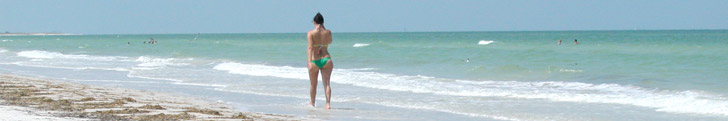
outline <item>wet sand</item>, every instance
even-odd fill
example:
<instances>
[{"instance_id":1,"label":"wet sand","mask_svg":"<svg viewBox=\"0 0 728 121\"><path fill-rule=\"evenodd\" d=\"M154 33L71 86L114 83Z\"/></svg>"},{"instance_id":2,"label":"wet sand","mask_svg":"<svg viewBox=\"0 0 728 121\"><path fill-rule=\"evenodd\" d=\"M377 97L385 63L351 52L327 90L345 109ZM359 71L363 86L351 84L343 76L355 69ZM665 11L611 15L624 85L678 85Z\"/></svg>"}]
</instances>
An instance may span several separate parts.
<instances>
[{"instance_id":1,"label":"wet sand","mask_svg":"<svg viewBox=\"0 0 728 121\"><path fill-rule=\"evenodd\" d=\"M10 115L0 115L0 117L5 116L12 118L35 120L298 120L291 116L272 114L266 114L250 112L242 112L236 111L224 103L215 102L194 98L183 97L167 94L146 91L94 86L36 78L13 75L0 74L0 99L0 108L7 109L0 113L7 114L16 114L20 116Z\"/></svg>"}]
</instances>

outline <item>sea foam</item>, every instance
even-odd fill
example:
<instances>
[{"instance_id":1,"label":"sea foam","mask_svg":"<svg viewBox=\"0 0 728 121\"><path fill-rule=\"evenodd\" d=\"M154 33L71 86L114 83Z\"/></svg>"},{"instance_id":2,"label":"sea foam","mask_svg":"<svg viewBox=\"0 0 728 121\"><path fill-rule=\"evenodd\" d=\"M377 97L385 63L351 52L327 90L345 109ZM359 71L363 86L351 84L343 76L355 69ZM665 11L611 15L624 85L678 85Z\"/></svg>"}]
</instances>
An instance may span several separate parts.
<instances>
[{"instance_id":1,"label":"sea foam","mask_svg":"<svg viewBox=\"0 0 728 121\"><path fill-rule=\"evenodd\" d=\"M136 66L145 67L156 67L175 66L180 66L189 65L189 63L185 63L184 61L187 61L194 60L194 58L179 59L175 58L160 58L145 56L140 56L134 61L139 62L141 63Z\"/></svg>"},{"instance_id":2,"label":"sea foam","mask_svg":"<svg viewBox=\"0 0 728 121\"><path fill-rule=\"evenodd\" d=\"M351 47L365 47L370 45L371 44L365 43L356 43Z\"/></svg>"},{"instance_id":3,"label":"sea foam","mask_svg":"<svg viewBox=\"0 0 728 121\"><path fill-rule=\"evenodd\" d=\"M492 43L496 41L490 40L480 40L478 43L478 45L487 45Z\"/></svg>"},{"instance_id":4,"label":"sea foam","mask_svg":"<svg viewBox=\"0 0 728 121\"><path fill-rule=\"evenodd\" d=\"M346 69L335 69L332 78L332 82L369 88L442 95L486 97L516 98L527 99L545 99L553 101L570 102L598 103L621 104L653 108L657 111L680 113L728 115L728 100L725 96L693 91L680 91L649 89L635 86L614 84L593 84L577 82L544 81L540 82L500 81L480 81L448 79L417 75L413 76L371 72L363 72ZM256 76L267 76L294 79L308 80L306 68L283 66L273 66L254 64L246 64L231 62L217 64L214 69L236 74Z\"/></svg>"},{"instance_id":5,"label":"sea foam","mask_svg":"<svg viewBox=\"0 0 728 121\"><path fill-rule=\"evenodd\" d=\"M92 56L80 54L64 54L57 52L52 52L36 50L33 50L29 51L22 51L17 53L17 56L29 58L34 59L73 59L84 60L105 61L112 61L122 59L126 58L125 57L115 56Z\"/></svg>"}]
</instances>

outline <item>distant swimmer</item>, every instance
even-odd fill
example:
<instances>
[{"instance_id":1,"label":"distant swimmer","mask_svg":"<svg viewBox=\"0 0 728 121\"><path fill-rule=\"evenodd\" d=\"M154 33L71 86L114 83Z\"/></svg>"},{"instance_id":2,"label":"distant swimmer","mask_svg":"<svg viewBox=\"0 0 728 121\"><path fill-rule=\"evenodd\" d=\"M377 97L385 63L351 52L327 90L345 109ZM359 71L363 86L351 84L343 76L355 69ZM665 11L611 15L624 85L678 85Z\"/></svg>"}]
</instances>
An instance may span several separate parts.
<instances>
[{"instance_id":1,"label":"distant swimmer","mask_svg":"<svg viewBox=\"0 0 728 121\"><path fill-rule=\"evenodd\" d=\"M558 45L561 45L562 41L560 38L558 41Z\"/></svg>"},{"instance_id":2,"label":"distant swimmer","mask_svg":"<svg viewBox=\"0 0 728 121\"><path fill-rule=\"evenodd\" d=\"M199 37L200 33L197 33L197 34L194 39L194 40L198 40L196 39Z\"/></svg>"},{"instance_id":3,"label":"distant swimmer","mask_svg":"<svg viewBox=\"0 0 728 121\"><path fill-rule=\"evenodd\" d=\"M466 62L469 62L470 59L468 58L467 57Z\"/></svg>"},{"instance_id":4,"label":"distant swimmer","mask_svg":"<svg viewBox=\"0 0 728 121\"><path fill-rule=\"evenodd\" d=\"M578 45L579 44L576 38L574 41L575 45Z\"/></svg>"},{"instance_id":5,"label":"distant swimmer","mask_svg":"<svg viewBox=\"0 0 728 121\"><path fill-rule=\"evenodd\" d=\"M151 44L156 44L157 42L152 38L150 38L148 43Z\"/></svg>"}]
</instances>

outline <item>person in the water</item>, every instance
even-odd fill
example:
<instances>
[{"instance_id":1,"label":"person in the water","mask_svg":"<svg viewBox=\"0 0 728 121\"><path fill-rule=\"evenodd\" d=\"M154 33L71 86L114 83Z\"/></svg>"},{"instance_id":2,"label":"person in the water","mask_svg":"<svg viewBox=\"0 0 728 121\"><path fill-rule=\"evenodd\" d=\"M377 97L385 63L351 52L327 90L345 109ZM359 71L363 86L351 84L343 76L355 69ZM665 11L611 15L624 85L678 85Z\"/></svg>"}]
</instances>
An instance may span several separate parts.
<instances>
[{"instance_id":1,"label":"person in the water","mask_svg":"<svg viewBox=\"0 0 728 121\"><path fill-rule=\"evenodd\" d=\"M156 41L152 38L150 36L149 42L147 43L151 44L155 44L158 42Z\"/></svg>"},{"instance_id":2,"label":"person in the water","mask_svg":"<svg viewBox=\"0 0 728 121\"><path fill-rule=\"evenodd\" d=\"M334 66L327 48L328 48L328 45L332 43L332 36L331 31L325 28L323 24L324 20L323 16L318 12L313 19L313 23L315 28L307 33L308 48L307 49L308 61L307 59L310 84L310 105L315 107L316 88L317 88L319 70L321 72L323 85L325 89L326 103L326 108L330 110L330 100L331 96L330 79L332 71Z\"/></svg>"},{"instance_id":3,"label":"person in the water","mask_svg":"<svg viewBox=\"0 0 728 121\"><path fill-rule=\"evenodd\" d=\"M560 38L558 41L558 45L561 45L562 41Z\"/></svg>"},{"instance_id":4,"label":"person in the water","mask_svg":"<svg viewBox=\"0 0 728 121\"><path fill-rule=\"evenodd\" d=\"M579 44L576 38L574 41L575 45L578 45Z\"/></svg>"}]
</instances>

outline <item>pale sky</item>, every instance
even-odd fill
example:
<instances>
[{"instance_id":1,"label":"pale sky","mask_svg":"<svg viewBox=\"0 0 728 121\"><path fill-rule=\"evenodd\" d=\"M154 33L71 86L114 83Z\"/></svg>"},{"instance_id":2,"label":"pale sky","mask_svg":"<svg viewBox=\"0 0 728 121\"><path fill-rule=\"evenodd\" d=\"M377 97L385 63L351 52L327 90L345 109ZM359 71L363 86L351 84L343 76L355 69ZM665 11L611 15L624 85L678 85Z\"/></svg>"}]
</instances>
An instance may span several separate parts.
<instances>
[{"instance_id":1,"label":"pale sky","mask_svg":"<svg viewBox=\"0 0 728 121\"><path fill-rule=\"evenodd\" d=\"M313 28L311 21L316 12L320 12L324 15L326 27L336 32L370 32L469 31L531 31L554 30L614 30L695 29L728 29L728 0L619 0L603 1L581 0L535 0L531 1L509 0L368 0L355 1L335 0L258 0L254 1L212 0L49 0L0 0L0 31L19 32L58 32L80 34L118 34L193 33L302 33Z\"/></svg>"}]
</instances>

